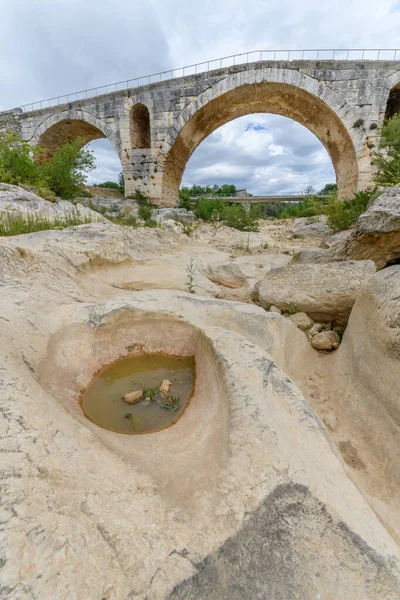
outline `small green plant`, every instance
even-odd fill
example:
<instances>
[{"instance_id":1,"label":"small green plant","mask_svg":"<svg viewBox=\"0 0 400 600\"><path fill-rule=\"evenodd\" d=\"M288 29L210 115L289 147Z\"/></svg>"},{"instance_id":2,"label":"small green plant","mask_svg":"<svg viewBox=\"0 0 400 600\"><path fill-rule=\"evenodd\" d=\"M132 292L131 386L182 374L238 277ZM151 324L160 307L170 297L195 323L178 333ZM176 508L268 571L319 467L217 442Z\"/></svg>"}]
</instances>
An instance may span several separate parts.
<instances>
[{"instance_id":1,"label":"small green plant","mask_svg":"<svg viewBox=\"0 0 400 600\"><path fill-rule=\"evenodd\" d=\"M195 224L190 222L179 221L177 221L181 223L183 233L189 237L191 237L194 233L196 229L197 228Z\"/></svg>"},{"instance_id":2,"label":"small green plant","mask_svg":"<svg viewBox=\"0 0 400 600\"><path fill-rule=\"evenodd\" d=\"M378 127L377 123L371 123L370 128L368 129L373 130L378 128Z\"/></svg>"},{"instance_id":3,"label":"small green plant","mask_svg":"<svg viewBox=\"0 0 400 600\"><path fill-rule=\"evenodd\" d=\"M74 226L91 223L92 219L80 216L78 210L74 209L62 217L52 219L40 214L32 213L8 212L6 211L0 213L0 236L12 236L46 230L59 229L63 229L70 226Z\"/></svg>"},{"instance_id":4,"label":"small green plant","mask_svg":"<svg viewBox=\"0 0 400 600\"><path fill-rule=\"evenodd\" d=\"M144 202L139 204L138 213L139 218L146 222L150 220L152 216L152 207L146 202Z\"/></svg>"},{"instance_id":5,"label":"small green plant","mask_svg":"<svg viewBox=\"0 0 400 600\"><path fill-rule=\"evenodd\" d=\"M296 304L290 304L287 313L290 315L296 314L298 309Z\"/></svg>"},{"instance_id":6,"label":"small green plant","mask_svg":"<svg viewBox=\"0 0 400 600\"><path fill-rule=\"evenodd\" d=\"M360 118L358 119L357 119L353 125L354 128L361 128L363 126L364 122L365 121L361 118Z\"/></svg>"},{"instance_id":7,"label":"small green plant","mask_svg":"<svg viewBox=\"0 0 400 600\"><path fill-rule=\"evenodd\" d=\"M198 267L195 263L193 259L194 258L191 258L189 263L187 264L185 268L186 276L186 283L189 293L194 294L196 293L195 277L198 269Z\"/></svg>"},{"instance_id":8,"label":"small green plant","mask_svg":"<svg viewBox=\"0 0 400 600\"><path fill-rule=\"evenodd\" d=\"M137 220L135 216L131 215L127 214L129 215L125 215L117 217L108 217L112 222L118 225L134 227L138 227L139 225Z\"/></svg>"},{"instance_id":9,"label":"small green plant","mask_svg":"<svg viewBox=\"0 0 400 600\"><path fill-rule=\"evenodd\" d=\"M178 397L176 396L171 395L163 399L164 400L160 403L160 407L169 411L174 412L178 410L179 408L180 402Z\"/></svg>"},{"instance_id":10,"label":"small green plant","mask_svg":"<svg viewBox=\"0 0 400 600\"><path fill-rule=\"evenodd\" d=\"M157 389L159 388L144 388L142 398L144 399L149 398L151 402L154 402L155 401L159 390Z\"/></svg>"},{"instance_id":11,"label":"small green plant","mask_svg":"<svg viewBox=\"0 0 400 600\"><path fill-rule=\"evenodd\" d=\"M145 221L144 226L150 228L157 228L159 225L157 221L153 219L149 219Z\"/></svg>"}]
</instances>

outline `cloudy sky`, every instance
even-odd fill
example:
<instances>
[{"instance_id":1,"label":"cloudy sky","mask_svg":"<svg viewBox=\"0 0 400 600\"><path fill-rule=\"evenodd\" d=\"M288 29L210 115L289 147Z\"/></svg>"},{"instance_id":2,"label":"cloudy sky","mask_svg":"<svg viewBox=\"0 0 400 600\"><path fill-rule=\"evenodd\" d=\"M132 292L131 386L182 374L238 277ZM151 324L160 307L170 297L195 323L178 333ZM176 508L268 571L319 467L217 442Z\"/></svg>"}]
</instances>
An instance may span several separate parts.
<instances>
[{"instance_id":1,"label":"cloudy sky","mask_svg":"<svg viewBox=\"0 0 400 600\"><path fill-rule=\"evenodd\" d=\"M400 0L304 0L300 2L285 0L198 0L0 0L1 35L0 40L0 110L45 98L219 57L256 49L361 48L400 48ZM247 116L227 124L208 137L192 155L184 174L183 184L233 183L254 193L301 190L310 184L317 188L334 180L334 172L328 155L318 140L302 126L286 118L267 114ZM90 177L92 182L116 179L120 168L118 157L105 139L90 144L96 154L97 168Z\"/></svg>"}]
</instances>

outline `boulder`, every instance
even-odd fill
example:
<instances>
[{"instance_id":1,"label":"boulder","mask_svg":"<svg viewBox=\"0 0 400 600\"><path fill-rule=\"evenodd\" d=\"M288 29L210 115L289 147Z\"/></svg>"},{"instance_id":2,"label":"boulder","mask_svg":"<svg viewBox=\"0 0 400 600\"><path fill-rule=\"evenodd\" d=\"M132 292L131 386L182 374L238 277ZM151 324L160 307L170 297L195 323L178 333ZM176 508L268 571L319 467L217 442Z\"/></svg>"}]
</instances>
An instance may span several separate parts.
<instances>
[{"instance_id":1,"label":"boulder","mask_svg":"<svg viewBox=\"0 0 400 600\"><path fill-rule=\"evenodd\" d=\"M201 270L204 276L214 283L230 288L238 288L247 286L248 280L239 265L232 261L227 262L214 265L208 265Z\"/></svg>"},{"instance_id":2,"label":"boulder","mask_svg":"<svg viewBox=\"0 0 400 600\"><path fill-rule=\"evenodd\" d=\"M0 212L17 213L25 215L40 216L52 221L73 216L88 221L107 221L102 215L80 204L74 204L68 201L57 199L53 202L44 199L32 191L23 188L18 186L0 183Z\"/></svg>"},{"instance_id":3,"label":"boulder","mask_svg":"<svg viewBox=\"0 0 400 600\"><path fill-rule=\"evenodd\" d=\"M312 336L320 332L324 329L324 325L321 323L314 323L308 332L310 336Z\"/></svg>"},{"instance_id":4,"label":"boulder","mask_svg":"<svg viewBox=\"0 0 400 600\"><path fill-rule=\"evenodd\" d=\"M321 260L327 252L327 250L323 248L307 248L302 250L293 256L292 261L291 259L291 264L312 264L320 262L320 258Z\"/></svg>"},{"instance_id":5,"label":"boulder","mask_svg":"<svg viewBox=\"0 0 400 600\"><path fill-rule=\"evenodd\" d=\"M273 304L284 311L289 311L294 305L298 311L307 313L312 319L323 322L332 321L338 324L345 324L347 320L358 293L365 288L370 278L376 271L374 263L370 261L346 261L324 264L306 264L290 265L270 271L265 276L255 287L260 305L268 311Z\"/></svg>"},{"instance_id":6,"label":"boulder","mask_svg":"<svg viewBox=\"0 0 400 600\"><path fill-rule=\"evenodd\" d=\"M282 312L279 308L273 305L269 308L269 312L272 312L276 313L281 314Z\"/></svg>"},{"instance_id":7,"label":"boulder","mask_svg":"<svg viewBox=\"0 0 400 600\"><path fill-rule=\"evenodd\" d=\"M318 350L330 351L334 350L338 348L340 344L340 340L338 334L334 331L322 331L312 336L311 341L312 347Z\"/></svg>"},{"instance_id":8,"label":"boulder","mask_svg":"<svg viewBox=\"0 0 400 600\"><path fill-rule=\"evenodd\" d=\"M295 220L293 231L294 238L299 238L301 239L309 237L314 237L323 238L330 235L330 229L328 225L324 222L320 220L313 222L308 218L301 218Z\"/></svg>"},{"instance_id":9,"label":"boulder","mask_svg":"<svg viewBox=\"0 0 400 600\"><path fill-rule=\"evenodd\" d=\"M330 252L323 258L329 260L345 260L350 259L363 260L367 259L374 261L379 270L389 264L400 260L400 184L387 190L377 198L359 218L356 223L355 229L343 241L339 241L331 247Z\"/></svg>"},{"instance_id":10,"label":"boulder","mask_svg":"<svg viewBox=\"0 0 400 600\"><path fill-rule=\"evenodd\" d=\"M157 219L159 222L163 222L167 220L172 219L184 222L193 222L197 220L197 218L193 212L182 208L161 208L159 209L155 209L153 216L153 218Z\"/></svg>"},{"instance_id":11,"label":"boulder","mask_svg":"<svg viewBox=\"0 0 400 600\"><path fill-rule=\"evenodd\" d=\"M299 329L304 330L308 329L309 328L314 324L314 320L309 317L306 313L302 312L299 312L288 316L287 318L296 325Z\"/></svg>"}]
</instances>

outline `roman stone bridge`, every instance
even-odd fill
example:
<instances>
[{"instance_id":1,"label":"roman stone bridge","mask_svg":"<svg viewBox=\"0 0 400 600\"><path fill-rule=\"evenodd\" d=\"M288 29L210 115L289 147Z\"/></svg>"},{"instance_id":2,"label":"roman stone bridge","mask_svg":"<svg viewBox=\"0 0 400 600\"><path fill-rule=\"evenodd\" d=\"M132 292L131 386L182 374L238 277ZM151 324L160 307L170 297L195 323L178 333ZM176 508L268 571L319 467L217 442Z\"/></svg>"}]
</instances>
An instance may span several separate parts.
<instances>
[{"instance_id":1,"label":"roman stone bridge","mask_svg":"<svg viewBox=\"0 0 400 600\"><path fill-rule=\"evenodd\" d=\"M99 138L108 138L119 155L125 179L125 194L130 197L137 190L147 195L154 204L172 206L176 204L182 175L192 153L205 138L220 126L238 117L253 113L274 113L294 119L315 134L328 151L335 169L340 198L351 198L355 191L371 186L372 176L371 160L384 119L400 111L400 51L393 54L397 60L264 60L213 69L207 68L205 72L186 75L143 85L129 88L129 82L121 89L98 95L98 90L88 90L86 99L79 97L82 93L61 99L55 99L38 104L47 108L25 107L0 113L0 129L12 129L26 140L52 150L67 140L79 137L86 143Z\"/></svg>"}]
</instances>

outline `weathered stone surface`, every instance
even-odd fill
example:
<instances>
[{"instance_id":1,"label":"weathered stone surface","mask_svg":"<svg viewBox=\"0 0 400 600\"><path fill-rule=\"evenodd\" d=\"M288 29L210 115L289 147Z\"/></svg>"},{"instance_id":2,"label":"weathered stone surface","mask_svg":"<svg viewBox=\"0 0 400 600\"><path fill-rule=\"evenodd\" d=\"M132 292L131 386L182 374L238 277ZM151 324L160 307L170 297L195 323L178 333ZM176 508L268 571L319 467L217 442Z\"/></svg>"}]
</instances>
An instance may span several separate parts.
<instances>
[{"instance_id":1,"label":"weathered stone surface","mask_svg":"<svg viewBox=\"0 0 400 600\"><path fill-rule=\"evenodd\" d=\"M21 109L0 113L0 129L11 129L33 144L40 144L52 150L67 140L81 136L86 143L94 139L108 138L118 153L124 175L126 195L133 196L138 189L156 203L165 206L177 205L182 174L193 151L210 133L228 121L245 114L257 112L278 112L307 126L326 147L334 162L340 197L349 199L357 189L365 189L372 181L372 159L371 142L378 136L392 88L398 85L398 61L356 61L262 60L189 75L175 80L155 82L136 88L122 90L92 98L82 99L23 113ZM361 118L365 125L360 128L354 127L354 123ZM378 125L374 133L369 128L371 124Z\"/></svg>"},{"instance_id":2,"label":"weathered stone surface","mask_svg":"<svg viewBox=\"0 0 400 600\"><path fill-rule=\"evenodd\" d=\"M343 242L339 241L331 247L328 253L324 256L324 260L345 260L349 259L364 260L373 260L379 269L400 259L400 185L387 190L373 202L365 212L358 218L354 231Z\"/></svg>"},{"instance_id":3,"label":"weathered stone surface","mask_svg":"<svg viewBox=\"0 0 400 600\"><path fill-rule=\"evenodd\" d=\"M298 312L296 313L287 317L287 318L296 325L299 329L304 330L311 327L314 323L314 320L309 317L306 313L302 312Z\"/></svg>"},{"instance_id":4,"label":"weathered stone surface","mask_svg":"<svg viewBox=\"0 0 400 600\"><path fill-rule=\"evenodd\" d=\"M172 219L184 222L195 222L197 219L192 211L188 211L182 208L162 208L154 212L154 218L163 223L165 220Z\"/></svg>"},{"instance_id":5,"label":"weathered stone surface","mask_svg":"<svg viewBox=\"0 0 400 600\"><path fill-rule=\"evenodd\" d=\"M298 253L294 255L291 261L291 264L311 264L318 263L322 257L323 258L326 253L326 249L320 248L305 248Z\"/></svg>"},{"instance_id":6,"label":"weathered stone surface","mask_svg":"<svg viewBox=\"0 0 400 600\"><path fill-rule=\"evenodd\" d=\"M333 321L344 324L347 320L358 293L367 285L369 279L375 272L375 267L372 261L347 261L342 262L323 264L307 264L291 265L270 271L265 275L264 279L257 283L258 298L261 305L267 310L273 305L277 306L282 310L289 310L294 305L297 311L304 312L313 319L319 321Z\"/></svg>"},{"instance_id":7,"label":"weathered stone surface","mask_svg":"<svg viewBox=\"0 0 400 600\"><path fill-rule=\"evenodd\" d=\"M293 230L294 237L300 238L315 237L319 238L323 238L330 235L330 228L324 221L320 219L316 222L312 222L307 218L299 218L295 220Z\"/></svg>"},{"instance_id":8,"label":"weathered stone surface","mask_svg":"<svg viewBox=\"0 0 400 600\"><path fill-rule=\"evenodd\" d=\"M231 261L230 262L214 265L209 265L203 269L203 274L213 282L228 288L238 288L247 286L248 280L238 264Z\"/></svg>"},{"instance_id":9,"label":"weathered stone surface","mask_svg":"<svg viewBox=\"0 0 400 600\"><path fill-rule=\"evenodd\" d=\"M105 221L104 217L96 212L79 204L75 205L68 201L58 199L54 202L47 201L36 194L21 187L0 183L0 211L11 212L18 212L22 214L40 215L50 220L64 218L68 216L75 216L84 220L101 221Z\"/></svg>"},{"instance_id":10,"label":"weathered stone surface","mask_svg":"<svg viewBox=\"0 0 400 600\"><path fill-rule=\"evenodd\" d=\"M305 335L284 318L252 305L222 301L170 290L130 291L150 262L158 269L153 285L159 284L167 264L184 272L189 247L197 260L222 260L222 251L174 231L122 228L106 222L0 240L1 315L0 322L0 437L2 492L1 583L4 600L26 598L91 598L157 600L186 598L218 600L268 597L313 600L317 597L397 600L400 591L398 493L398 378L392 377L398 370L398 266L387 269L372 278L367 290L359 294L342 346L333 355L320 356L311 347ZM196 389L189 406L177 424L156 434L126 436L103 430L84 417L79 402L81 390L101 367L124 355L146 351L196 357ZM323 413L320 418L333 426L337 451L300 391L325 406L342 406L335 419ZM363 430L375 453L375 464L357 437L356 426ZM380 469L388 473L385 481L379 478Z\"/></svg>"},{"instance_id":11,"label":"weathered stone surface","mask_svg":"<svg viewBox=\"0 0 400 600\"><path fill-rule=\"evenodd\" d=\"M322 331L312 336L311 341L312 347L318 350L331 351L336 349L339 347L340 341L338 334L334 331Z\"/></svg>"}]
</instances>

